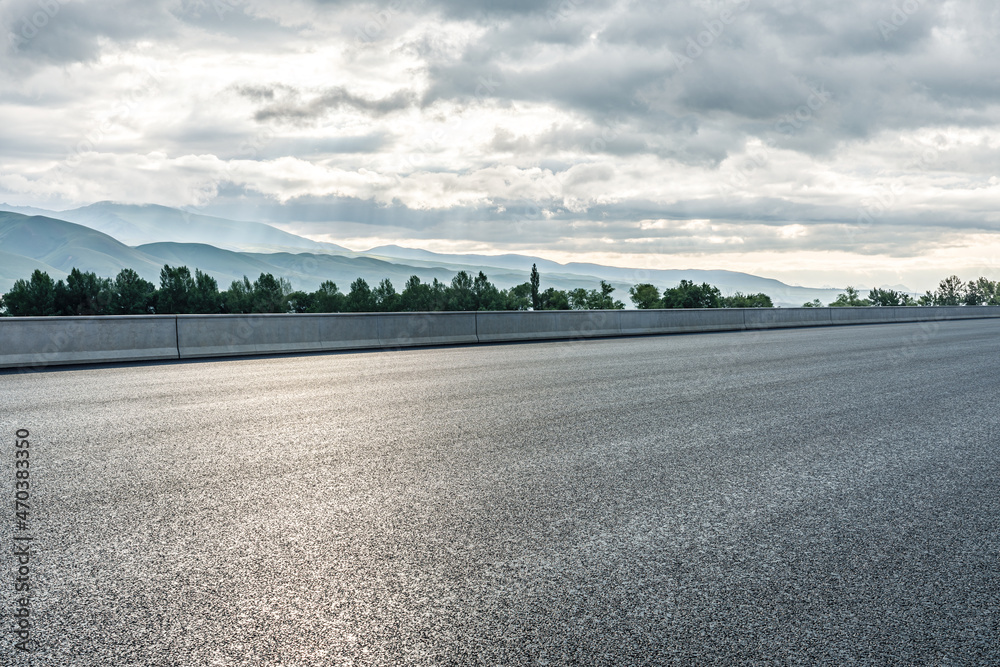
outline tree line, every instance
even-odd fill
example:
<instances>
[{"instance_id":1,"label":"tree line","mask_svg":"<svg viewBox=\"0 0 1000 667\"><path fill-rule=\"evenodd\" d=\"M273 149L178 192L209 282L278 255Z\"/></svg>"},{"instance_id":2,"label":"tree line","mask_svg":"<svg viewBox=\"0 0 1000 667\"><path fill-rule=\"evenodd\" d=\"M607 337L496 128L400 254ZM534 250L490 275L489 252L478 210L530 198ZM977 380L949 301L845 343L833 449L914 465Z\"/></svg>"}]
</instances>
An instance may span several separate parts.
<instances>
[{"instance_id":1,"label":"tree line","mask_svg":"<svg viewBox=\"0 0 1000 667\"><path fill-rule=\"evenodd\" d=\"M346 294L332 281L324 281L316 292L293 290L288 280L264 272L253 282L247 277L232 282L227 290L220 290L216 279L196 268L163 266L158 287L128 267L112 279L73 268L66 279L55 280L39 269L28 279L17 280L11 290L0 297L0 314L10 316L294 313L565 310L622 309L625 303L613 297L614 287L602 280L598 289L541 290L538 269L533 264L529 281L506 289L498 289L481 270L476 276L460 270L448 285L435 278L429 284L412 275L399 293L388 278L373 288L361 277L352 282ZM942 280L937 291L929 291L919 298L892 290L872 289L864 300L857 289L849 287L829 305L835 307L965 305L1000 305L1000 285L983 277L964 284L956 275ZM725 296L714 285L683 280L676 286L662 290L649 283L636 284L628 290L631 302L639 309L664 308L773 308L772 300L765 293ZM822 307L818 299L804 306Z\"/></svg>"},{"instance_id":2,"label":"tree line","mask_svg":"<svg viewBox=\"0 0 1000 667\"><path fill-rule=\"evenodd\" d=\"M981 277L964 283L957 275L952 275L941 281L936 291L929 290L919 297L889 289L871 289L867 298L861 298L861 294L856 288L849 286L828 306L833 307L928 306L957 306L961 305L972 306L988 305L995 306L1000 305L1000 282ZM822 303L818 299L802 305L806 307L823 307Z\"/></svg>"},{"instance_id":3,"label":"tree line","mask_svg":"<svg viewBox=\"0 0 1000 667\"><path fill-rule=\"evenodd\" d=\"M163 266L158 287L128 267L111 279L73 268L65 280L56 280L38 269L29 278L16 281L12 289L1 297L3 315L20 316L172 314L208 314L466 311L570 310L623 309L625 304L614 297L615 288L603 279L598 289L540 289L540 274L533 264L529 281L506 289L498 289L481 270L476 276L460 270L448 285L435 278L429 284L412 275L399 293L388 278L372 288L362 277L353 282L346 294L332 281L323 282L315 292L293 290L288 280L264 272L253 282L247 277L232 282L227 290L220 290L216 279L196 268L193 273L187 266ZM654 285L640 284L629 289L631 300L638 308L774 307L766 294L723 296L716 286L683 281L676 287L659 291Z\"/></svg>"},{"instance_id":4,"label":"tree line","mask_svg":"<svg viewBox=\"0 0 1000 667\"><path fill-rule=\"evenodd\" d=\"M662 295L656 286L645 282L629 288L630 299L638 309L671 308L741 308L774 307L771 298L763 293L745 295L739 292L731 296L723 296L719 288L707 283L699 285L687 280L682 280L676 287L664 289Z\"/></svg>"},{"instance_id":5,"label":"tree line","mask_svg":"<svg viewBox=\"0 0 1000 667\"><path fill-rule=\"evenodd\" d=\"M11 290L2 295L3 314L14 316L174 314L390 312L434 311L616 309L624 308L624 304L612 296L615 288L603 280L598 289L541 290L538 269L533 265L529 281L506 289L498 289L481 270L476 277L460 270L448 285L435 278L431 283L422 282L418 276L411 276L399 293L388 278L372 288L362 277L354 280L346 294L332 281L326 281L314 292L293 290L288 280L264 272L253 282L247 277L232 282L228 289L221 291L215 278L197 269L192 273L188 267L164 265L160 272L159 287L139 276L135 270L126 267L114 278L105 278L73 268L66 279L57 281L41 270L34 271L29 279L16 281Z\"/></svg>"}]
</instances>

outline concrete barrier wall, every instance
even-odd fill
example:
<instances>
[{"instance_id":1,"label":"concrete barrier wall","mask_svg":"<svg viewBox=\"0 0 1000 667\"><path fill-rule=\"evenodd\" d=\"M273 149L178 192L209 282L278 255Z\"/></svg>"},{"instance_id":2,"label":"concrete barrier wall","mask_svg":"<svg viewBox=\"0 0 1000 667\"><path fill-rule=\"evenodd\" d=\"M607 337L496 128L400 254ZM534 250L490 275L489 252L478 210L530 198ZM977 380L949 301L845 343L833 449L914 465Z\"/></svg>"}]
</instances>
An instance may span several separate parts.
<instances>
[{"instance_id":1,"label":"concrete barrier wall","mask_svg":"<svg viewBox=\"0 0 1000 667\"><path fill-rule=\"evenodd\" d=\"M183 358L247 355L283 352L321 351L319 331L319 317L309 315L300 317L293 315L178 315L177 320L177 329L179 356Z\"/></svg>"},{"instance_id":2,"label":"concrete barrier wall","mask_svg":"<svg viewBox=\"0 0 1000 667\"><path fill-rule=\"evenodd\" d=\"M52 317L0 318L0 367L42 368L52 365L174 359L178 357L176 339L176 322L174 316L108 316L104 317Z\"/></svg>"},{"instance_id":3,"label":"concrete barrier wall","mask_svg":"<svg viewBox=\"0 0 1000 667\"><path fill-rule=\"evenodd\" d=\"M360 349L379 347L377 320L374 316L363 314L253 314L249 315L177 315L177 328L179 356L185 358Z\"/></svg>"},{"instance_id":4,"label":"concrete barrier wall","mask_svg":"<svg viewBox=\"0 0 1000 667\"><path fill-rule=\"evenodd\" d=\"M745 324L747 330L756 330L776 328L823 326L829 326L831 322L830 308L786 308L776 309L762 308L760 309L744 309Z\"/></svg>"},{"instance_id":5,"label":"concrete barrier wall","mask_svg":"<svg viewBox=\"0 0 1000 667\"><path fill-rule=\"evenodd\" d=\"M328 314L270 314L233 316L229 315L177 315L180 358L346 350L445 344L476 343L476 313L455 313Z\"/></svg>"},{"instance_id":6,"label":"concrete barrier wall","mask_svg":"<svg viewBox=\"0 0 1000 667\"><path fill-rule=\"evenodd\" d=\"M842 307L840 308L830 308L831 323L835 325L862 324L881 323L896 322L894 308L876 307Z\"/></svg>"},{"instance_id":7,"label":"concrete barrier wall","mask_svg":"<svg viewBox=\"0 0 1000 667\"><path fill-rule=\"evenodd\" d=\"M377 317L380 346L389 348L428 345L477 343L477 314L473 312L438 312L436 313L393 313L381 314Z\"/></svg>"},{"instance_id":8,"label":"concrete barrier wall","mask_svg":"<svg viewBox=\"0 0 1000 667\"><path fill-rule=\"evenodd\" d=\"M639 335L672 333L744 330L745 326L744 309L669 309L665 310L643 310L621 311L621 335Z\"/></svg>"},{"instance_id":9,"label":"concrete barrier wall","mask_svg":"<svg viewBox=\"0 0 1000 667\"><path fill-rule=\"evenodd\" d=\"M874 308L707 309L701 310L494 312L357 314L121 316L105 317L0 318L0 368L24 367L37 368L54 365L362 349L489 342L594 338L598 337L838 325L936 321L979 318L1000 318L1000 307L888 307Z\"/></svg>"},{"instance_id":10,"label":"concrete barrier wall","mask_svg":"<svg viewBox=\"0 0 1000 667\"><path fill-rule=\"evenodd\" d=\"M320 350L329 351L375 348L380 346L378 321L375 316L364 314L323 314L314 316L318 321ZM291 315L288 317L296 317L299 315Z\"/></svg>"},{"instance_id":11,"label":"concrete barrier wall","mask_svg":"<svg viewBox=\"0 0 1000 667\"><path fill-rule=\"evenodd\" d=\"M476 313L479 342L488 342L553 339L573 339L615 336L621 335L620 316L623 311L551 311L505 312L483 311Z\"/></svg>"},{"instance_id":12,"label":"concrete barrier wall","mask_svg":"<svg viewBox=\"0 0 1000 667\"><path fill-rule=\"evenodd\" d=\"M929 317L927 311L931 309L923 307L914 307L889 307L893 312L894 321L899 322L920 322L927 321L934 318Z\"/></svg>"}]
</instances>

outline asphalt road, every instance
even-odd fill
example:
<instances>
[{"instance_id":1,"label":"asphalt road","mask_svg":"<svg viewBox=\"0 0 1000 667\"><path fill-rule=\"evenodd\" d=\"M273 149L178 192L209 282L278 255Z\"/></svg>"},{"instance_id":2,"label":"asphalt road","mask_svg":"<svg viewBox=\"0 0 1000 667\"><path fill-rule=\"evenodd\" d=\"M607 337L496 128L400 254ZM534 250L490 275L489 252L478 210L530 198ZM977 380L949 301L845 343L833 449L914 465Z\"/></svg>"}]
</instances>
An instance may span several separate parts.
<instances>
[{"instance_id":1,"label":"asphalt road","mask_svg":"<svg viewBox=\"0 0 1000 667\"><path fill-rule=\"evenodd\" d=\"M947 322L505 345L123 366L0 375L4 498L12 495L14 429L31 431L33 637L40 643L31 665L737 664L999 664L1000 646L1000 321ZM11 626L13 572L8 558L2 575L3 627ZM3 552L9 555L14 522L12 504L4 502ZM27 665L5 633L0 659Z\"/></svg>"}]
</instances>

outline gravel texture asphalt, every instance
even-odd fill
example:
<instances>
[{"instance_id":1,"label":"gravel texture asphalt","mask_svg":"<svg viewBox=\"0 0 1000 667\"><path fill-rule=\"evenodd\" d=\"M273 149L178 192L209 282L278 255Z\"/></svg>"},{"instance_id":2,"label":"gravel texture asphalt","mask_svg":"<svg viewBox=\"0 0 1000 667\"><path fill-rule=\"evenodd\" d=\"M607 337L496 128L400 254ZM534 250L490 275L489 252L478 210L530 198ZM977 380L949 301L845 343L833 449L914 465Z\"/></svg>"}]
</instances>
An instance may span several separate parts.
<instances>
[{"instance_id":1,"label":"gravel texture asphalt","mask_svg":"<svg viewBox=\"0 0 1000 667\"><path fill-rule=\"evenodd\" d=\"M14 430L29 429L31 442L33 666L113 665L682 664L1000 664L1000 321L961 321L297 356L0 373L3 497L12 497ZM5 555L2 617L11 625L13 565ZM14 509L5 501L3 552L10 555ZM5 632L0 660L28 665Z\"/></svg>"}]
</instances>

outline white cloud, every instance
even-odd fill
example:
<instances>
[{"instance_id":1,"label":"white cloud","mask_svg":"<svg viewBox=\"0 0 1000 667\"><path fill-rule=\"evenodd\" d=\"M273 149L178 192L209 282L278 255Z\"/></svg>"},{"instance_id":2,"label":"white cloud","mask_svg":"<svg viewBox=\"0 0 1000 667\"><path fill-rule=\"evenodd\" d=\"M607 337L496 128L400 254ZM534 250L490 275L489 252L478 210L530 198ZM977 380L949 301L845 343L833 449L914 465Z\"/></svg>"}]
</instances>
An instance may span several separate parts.
<instances>
[{"instance_id":1,"label":"white cloud","mask_svg":"<svg viewBox=\"0 0 1000 667\"><path fill-rule=\"evenodd\" d=\"M236 204L270 221L295 225L316 238L346 232L353 238L482 250L488 247L643 264L744 268L801 282L840 272L891 271L921 276L919 265L987 266L973 253L995 246L1000 224L998 187L1000 11L976 0L924 6L886 39L876 22L893 11L891 2L752 4L679 72L673 59L728 3L573 3L553 15L550 6L527 2L346 2L228 3L221 17L211 3L190 0L67 2L30 38L10 43L0 66L0 195L15 203L69 207L103 199L212 207L220 215ZM15 35L37 4L20 0L3 5L0 23Z\"/></svg>"}]
</instances>

